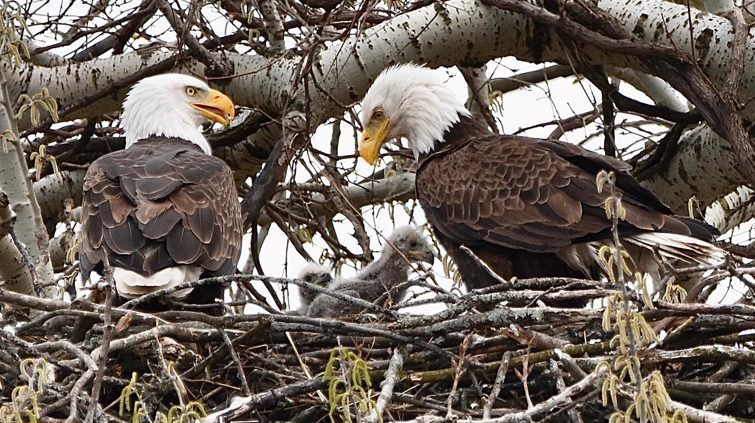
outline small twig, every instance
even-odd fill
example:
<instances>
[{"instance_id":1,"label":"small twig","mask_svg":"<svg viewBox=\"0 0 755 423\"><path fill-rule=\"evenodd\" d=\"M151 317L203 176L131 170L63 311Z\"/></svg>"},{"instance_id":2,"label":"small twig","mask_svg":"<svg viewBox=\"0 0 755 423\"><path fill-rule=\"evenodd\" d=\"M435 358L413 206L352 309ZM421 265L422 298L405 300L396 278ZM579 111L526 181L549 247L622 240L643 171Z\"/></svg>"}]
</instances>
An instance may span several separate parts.
<instances>
[{"instance_id":1,"label":"small twig","mask_svg":"<svg viewBox=\"0 0 755 423\"><path fill-rule=\"evenodd\" d=\"M219 421L222 416L228 419L224 421L233 421L243 417L247 418L252 411L266 407L270 407L276 404L282 399L327 388L328 384L321 379L311 379L249 396L245 397L235 397L231 399L228 408L212 414L205 418L206 421Z\"/></svg>"},{"instance_id":2,"label":"small twig","mask_svg":"<svg viewBox=\"0 0 755 423\"><path fill-rule=\"evenodd\" d=\"M563 348L570 343L559 338L535 331L516 324L512 324L507 328L502 328L501 333L506 336L508 336L520 343L536 349L544 349Z\"/></svg>"},{"instance_id":3,"label":"small twig","mask_svg":"<svg viewBox=\"0 0 755 423\"><path fill-rule=\"evenodd\" d=\"M616 281L619 286L621 293L621 310L616 313L624 313L624 318L628 321L631 319L632 311L630 307L631 299L625 278L622 253L623 247L620 240L618 226L622 207L621 202L621 197L616 191L616 175L612 172L608 172L605 183L610 195L611 203L606 203L606 210L610 216L612 224L613 257L616 270ZM628 345L627 347L629 356L636 357L638 353L638 341L635 336L635 331L628 329ZM634 374L634 379L636 392L642 392L642 376L639 368L633 365L631 369Z\"/></svg>"},{"instance_id":4,"label":"small twig","mask_svg":"<svg viewBox=\"0 0 755 423\"><path fill-rule=\"evenodd\" d=\"M547 138L552 139L559 139L565 133L572 130L585 127L597 119L601 114L602 108L599 104L592 110L577 114L568 118L562 119L558 119L541 123L534 126L539 126L556 125L556 128L549 134ZM523 128L515 132L520 133L527 128Z\"/></svg>"},{"instance_id":5,"label":"small twig","mask_svg":"<svg viewBox=\"0 0 755 423\"><path fill-rule=\"evenodd\" d=\"M575 71L571 66L563 65L552 65L537 70L524 72L513 75L509 77L495 78L490 81L491 89L502 93L506 93L524 87L546 81L553 80L557 78L575 76Z\"/></svg>"},{"instance_id":6,"label":"small twig","mask_svg":"<svg viewBox=\"0 0 755 423\"><path fill-rule=\"evenodd\" d=\"M472 334L466 336L460 347L460 353L458 358L455 362L453 384L450 392L447 398L447 410L446 419L450 419L454 416L453 409L454 397L455 397L459 381L467 369L467 352L472 340Z\"/></svg>"},{"instance_id":7,"label":"small twig","mask_svg":"<svg viewBox=\"0 0 755 423\"><path fill-rule=\"evenodd\" d=\"M512 352L507 351L502 356L501 360L491 392L487 399L486 403L483 410L483 419L490 419L492 409L497 398L500 392L501 387L504 382Z\"/></svg>"},{"instance_id":8,"label":"small twig","mask_svg":"<svg viewBox=\"0 0 755 423\"><path fill-rule=\"evenodd\" d=\"M176 33L177 38L187 46L190 53L194 57L200 62L207 66L206 74L215 77L226 76L232 73L232 67L230 63L216 57L201 43L191 34L190 27L184 25L185 17L180 16L170 5L167 0L157 0L157 6Z\"/></svg>"},{"instance_id":9,"label":"small twig","mask_svg":"<svg viewBox=\"0 0 755 423\"><path fill-rule=\"evenodd\" d=\"M676 123L658 143L651 155L651 156L639 163L634 169L632 174L638 181L642 181L658 173L659 169L664 169L671 161L677 151L678 142L685 129L689 125L685 123Z\"/></svg>"},{"instance_id":10,"label":"small twig","mask_svg":"<svg viewBox=\"0 0 755 423\"><path fill-rule=\"evenodd\" d=\"M225 344L237 368L238 374L240 379L242 383L242 394L247 396L251 394L251 390L247 381L243 366L231 340L225 330L219 329Z\"/></svg>"},{"instance_id":11,"label":"small twig","mask_svg":"<svg viewBox=\"0 0 755 423\"><path fill-rule=\"evenodd\" d=\"M586 377L587 375L579 366L574 358L567 352L567 348L562 349L556 349L555 351L556 355L565 367L570 374L574 379L580 379Z\"/></svg>"},{"instance_id":12,"label":"small twig","mask_svg":"<svg viewBox=\"0 0 755 423\"><path fill-rule=\"evenodd\" d=\"M528 346L527 351L522 360L522 371L515 369L514 371L517 376L521 382L523 387L526 400L527 401L528 409L530 409L534 407L529 391L528 378L530 373L530 369L529 362L530 350Z\"/></svg>"},{"instance_id":13,"label":"small twig","mask_svg":"<svg viewBox=\"0 0 755 423\"><path fill-rule=\"evenodd\" d=\"M501 277L494 271L493 271L491 267L475 254L471 249L464 245L461 245L460 249L470 256L476 263L476 264L482 268L492 277L499 282L504 284L508 284L509 282Z\"/></svg>"},{"instance_id":14,"label":"small twig","mask_svg":"<svg viewBox=\"0 0 755 423\"><path fill-rule=\"evenodd\" d=\"M70 392L69 412L69 416L66 422L74 423L78 421L78 404L81 396L81 392L86 384L95 376L96 370L90 368L77 380ZM94 403L89 402L94 406Z\"/></svg>"},{"instance_id":15,"label":"small twig","mask_svg":"<svg viewBox=\"0 0 755 423\"><path fill-rule=\"evenodd\" d=\"M192 367L182 373L179 377L193 377L200 373L204 369L222 360L226 357L226 350L221 348L206 357ZM233 339L231 345L235 346L240 344L244 341L253 337L263 331L267 330L270 326L269 321L261 321L255 328Z\"/></svg>"},{"instance_id":16,"label":"small twig","mask_svg":"<svg viewBox=\"0 0 755 423\"><path fill-rule=\"evenodd\" d=\"M403 367L405 351L402 346L394 349L388 368L384 374L384 379L381 383L381 392L376 402L375 406L365 420L368 423L376 423L384 421L383 416L386 408L390 402L393 394L394 388L400 378L399 374Z\"/></svg>"},{"instance_id":17,"label":"small twig","mask_svg":"<svg viewBox=\"0 0 755 423\"><path fill-rule=\"evenodd\" d=\"M107 367L107 362L110 343L114 334L114 326L112 322L112 307L115 288L115 284L113 278L113 271L110 265L108 254L106 250L102 248L103 277L105 281L105 293L106 297L105 302L104 319L104 331L101 342L101 355L100 360L92 386L91 399L91 404L98 404L102 383ZM90 407L86 419L87 422L95 421L96 415L97 407Z\"/></svg>"},{"instance_id":18,"label":"small twig","mask_svg":"<svg viewBox=\"0 0 755 423\"><path fill-rule=\"evenodd\" d=\"M555 376L556 383L556 387L559 393L563 393L565 391L566 387L561 369L559 367L558 362L554 360L550 360L550 368L552 372ZM567 411L568 419L573 423L582 423L582 420L577 411L573 407Z\"/></svg>"},{"instance_id":19,"label":"small twig","mask_svg":"<svg viewBox=\"0 0 755 423\"><path fill-rule=\"evenodd\" d=\"M719 412L734 401L738 397L730 392L717 397L703 406L704 411ZM728 362L723 366L725 370L733 371L740 366L740 363L732 362ZM755 381L755 373L753 373L748 377L741 381L748 386L752 386Z\"/></svg>"},{"instance_id":20,"label":"small twig","mask_svg":"<svg viewBox=\"0 0 755 423\"><path fill-rule=\"evenodd\" d=\"M524 411L510 414L495 419L479 420L474 420L475 423L516 423L530 421L533 417L550 412L557 407L571 403L571 397L573 397L597 384L603 377L606 372L606 366L601 366L598 370L591 373L581 380L558 394ZM457 420L457 422L473 422L473 420Z\"/></svg>"},{"instance_id":21,"label":"small twig","mask_svg":"<svg viewBox=\"0 0 755 423\"><path fill-rule=\"evenodd\" d=\"M76 345L68 341L62 340L57 341L48 341L35 345L35 348L41 351L51 352L66 351L70 353L80 360L89 370L97 370L97 364L86 352Z\"/></svg>"},{"instance_id":22,"label":"small twig","mask_svg":"<svg viewBox=\"0 0 755 423\"><path fill-rule=\"evenodd\" d=\"M613 157L617 157L617 151L615 139L615 121L616 111L613 102L609 93L605 91L601 91L602 97L603 123L604 145L604 151L607 156ZM614 87L618 92L618 87Z\"/></svg>"}]
</instances>

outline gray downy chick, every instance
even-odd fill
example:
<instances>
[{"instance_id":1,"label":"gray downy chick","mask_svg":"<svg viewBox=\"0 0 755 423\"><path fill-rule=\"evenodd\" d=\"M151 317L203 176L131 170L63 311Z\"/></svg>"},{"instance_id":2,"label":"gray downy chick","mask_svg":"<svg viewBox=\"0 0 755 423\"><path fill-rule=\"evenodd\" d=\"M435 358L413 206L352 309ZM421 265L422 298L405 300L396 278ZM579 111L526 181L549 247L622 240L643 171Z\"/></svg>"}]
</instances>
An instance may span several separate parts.
<instances>
[{"instance_id":1,"label":"gray downy chick","mask_svg":"<svg viewBox=\"0 0 755 423\"><path fill-rule=\"evenodd\" d=\"M330 269L324 266L314 262L309 262L300 269L297 279L325 288L331 283L333 279L330 273ZM317 296L319 292L309 289L305 287L299 286L300 306L297 314L306 315L309 307L312 302Z\"/></svg>"},{"instance_id":2,"label":"gray downy chick","mask_svg":"<svg viewBox=\"0 0 755 423\"><path fill-rule=\"evenodd\" d=\"M395 304L403 300L408 287L393 289L408 281L408 272L411 268L411 263L423 261L432 264L434 260L434 255L425 237L420 234L416 228L409 226L404 226L395 229L388 238L379 258L362 269L354 278L337 280L330 284L328 288L340 293L359 298L372 303L383 297L379 305ZM339 317L347 315L357 314L363 309L354 305L325 294L320 294L312 302L308 311L308 317Z\"/></svg>"}]
</instances>

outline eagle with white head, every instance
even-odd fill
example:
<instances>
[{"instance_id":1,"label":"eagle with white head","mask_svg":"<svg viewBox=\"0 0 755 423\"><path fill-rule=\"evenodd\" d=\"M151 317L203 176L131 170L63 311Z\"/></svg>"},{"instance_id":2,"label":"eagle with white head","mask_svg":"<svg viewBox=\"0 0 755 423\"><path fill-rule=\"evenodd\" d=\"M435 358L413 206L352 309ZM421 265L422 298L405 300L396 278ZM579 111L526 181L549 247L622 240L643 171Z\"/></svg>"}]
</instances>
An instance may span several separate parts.
<instances>
[{"instance_id":1,"label":"eagle with white head","mask_svg":"<svg viewBox=\"0 0 755 423\"><path fill-rule=\"evenodd\" d=\"M640 185L629 173L631 165L561 141L495 134L477 122L445 83L444 73L410 64L388 68L379 75L363 100L362 124L364 129L358 152L369 164L374 164L385 142L405 138L418 161L416 180L416 195L437 237L455 261L468 289L495 284L497 280L461 247L466 247L502 278L601 276L595 249L611 237L612 221L606 217L604 206L609 193L598 189L595 177L602 169L616 174L615 190L621 198L627 216L619 223L619 232L626 245L638 247L635 258L644 257L654 260L639 260L638 267L651 273L657 271L653 250L672 258L701 263L721 262L724 252L710 243L718 231L703 222L676 215L652 193Z\"/></svg>"},{"instance_id":2,"label":"eagle with white head","mask_svg":"<svg viewBox=\"0 0 755 423\"><path fill-rule=\"evenodd\" d=\"M229 97L196 78L179 74L163 74L142 79L131 89L123 105L122 122L126 139L126 149L101 156L90 165L84 181L80 259L80 266L84 280L88 279L91 271L101 272L105 254L113 270L113 277L118 294L124 298L132 298L207 276L227 275L235 272L241 250L242 224L240 207L231 169L221 160L211 155L211 146L197 127L208 121L228 125L235 116L234 104ZM192 302L210 303L223 291L216 288L209 291L182 289L172 295L179 299L200 294L206 298L192 298Z\"/></svg>"}]
</instances>

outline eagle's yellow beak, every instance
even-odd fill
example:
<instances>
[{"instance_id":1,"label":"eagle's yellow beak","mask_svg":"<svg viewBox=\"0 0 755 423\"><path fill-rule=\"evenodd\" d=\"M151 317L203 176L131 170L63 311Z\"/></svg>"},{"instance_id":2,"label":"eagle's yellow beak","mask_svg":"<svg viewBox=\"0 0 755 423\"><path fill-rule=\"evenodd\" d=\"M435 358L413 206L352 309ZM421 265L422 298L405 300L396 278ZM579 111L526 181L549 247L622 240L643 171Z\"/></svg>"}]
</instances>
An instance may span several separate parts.
<instances>
[{"instance_id":1,"label":"eagle's yellow beak","mask_svg":"<svg viewBox=\"0 0 755 423\"><path fill-rule=\"evenodd\" d=\"M204 101L191 103L191 106L199 111L202 115L215 122L228 126L235 116L235 107L231 99L220 91L211 88L208 98Z\"/></svg>"},{"instance_id":2,"label":"eagle's yellow beak","mask_svg":"<svg viewBox=\"0 0 755 423\"><path fill-rule=\"evenodd\" d=\"M374 165L378 157L382 146L386 141L391 128L390 119L387 118L377 119L372 118L369 122L363 132L359 147L359 153L362 158L367 161L370 165Z\"/></svg>"}]
</instances>

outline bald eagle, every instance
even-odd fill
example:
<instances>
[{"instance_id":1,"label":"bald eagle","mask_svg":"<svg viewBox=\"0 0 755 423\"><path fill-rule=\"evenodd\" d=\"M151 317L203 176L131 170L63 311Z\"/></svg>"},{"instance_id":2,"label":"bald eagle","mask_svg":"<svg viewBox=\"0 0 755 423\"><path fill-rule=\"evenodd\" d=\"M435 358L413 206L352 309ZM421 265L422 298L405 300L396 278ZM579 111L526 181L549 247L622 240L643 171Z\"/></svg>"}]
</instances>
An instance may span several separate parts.
<instances>
[{"instance_id":1,"label":"bald eagle","mask_svg":"<svg viewBox=\"0 0 755 423\"><path fill-rule=\"evenodd\" d=\"M408 280L408 273L413 262L425 262L431 265L434 261L434 255L425 237L420 234L416 228L409 226L402 226L395 229L388 238L379 258L366 266L355 277L348 279L336 279L327 287L337 292L371 302L375 302L382 298L380 305L395 304L403 300L407 291L407 286L399 287ZM309 317L337 317L359 313L361 308L321 292L315 297L309 306L307 313Z\"/></svg>"},{"instance_id":2,"label":"bald eagle","mask_svg":"<svg viewBox=\"0 0 755 423\"><path fill-rule=\"evenodd\" d=\"M387 141L404 138L417 159L416 195L437 237L456 263L463 280L469 289L495 284L497 280L478 264L481 260L500 277L598 277L595 242L609 239L611 224L603 208L608 193L597 190L596 175L602 170L616 172L616 187L626 211L626 218L619 225L620 236L626 245L644 248L646 258L654 255L647 250L656 248L663 254L688 261L708 263L722 259L723 252L709 243L717 232L708 224L676 215L653 194L629 176L630 164L564 142L496 134L479 124L445 84L440 72L413 65L400 65L383 70L362 101L362 123L364 128L359 148L360 156L373 165L381 148ZM658 264L653 260L645 260L637 265L647 271ZM466 246L476 258L461 248Z\"/></svg>"},{"instance_id":3,"label":"bald eagle","mask_svg":"<svg viewBox=\"0 0 755 423\"><path fill-rule=\"evenodd\" d=\"M143 79L131 89L123 105L122 122L126 140L126 149L102 156L93 162L86 173L83 190L80 265L83 278L88 280L91 270L101 272L105 253L113 270L113 277L118 295L126 299L208 276L225 275L235 273L241 249L242 229L241 213L231 169L221 160L211 155L211 147L197 127L210 120L227 126L236 113L231 99L195 77L178 74L164 74ZM185 289L174 292L173 297L180 300L192 295L191 302L210 303L223 292L218 286L208 290Z\"/></svg>"}]
</instances>

